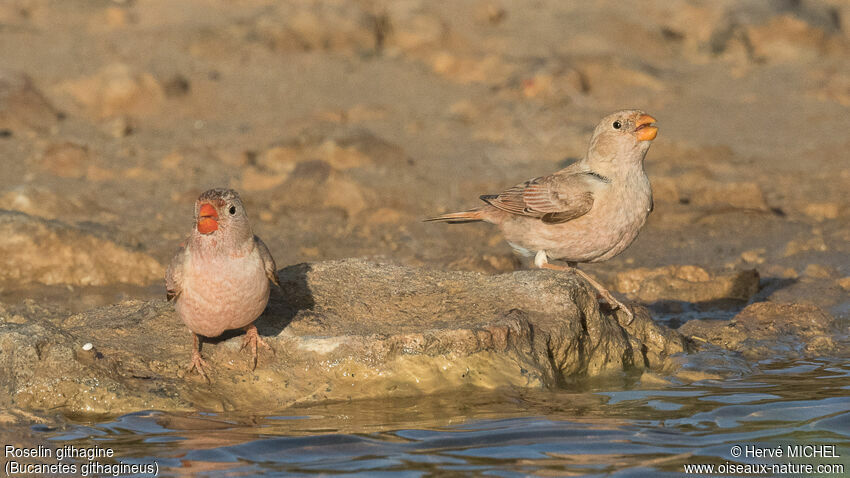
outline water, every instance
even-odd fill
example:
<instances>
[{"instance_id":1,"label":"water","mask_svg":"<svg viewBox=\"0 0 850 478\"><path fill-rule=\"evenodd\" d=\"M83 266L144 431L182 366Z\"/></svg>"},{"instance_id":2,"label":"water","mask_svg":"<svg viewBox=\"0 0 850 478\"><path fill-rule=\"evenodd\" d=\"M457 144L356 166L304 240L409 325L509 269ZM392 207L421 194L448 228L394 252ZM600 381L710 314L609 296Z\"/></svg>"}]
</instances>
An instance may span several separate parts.
<instances>
[{"instance_id":1,"label":"water","mask_svg":"<svg viewBox=\"0 0 850 478\"><path fill-rule=\"evenodd\" d=\"M848 476L850 466L850 360L824 359L813 361L756 363L756 372L746 376L652 389L635 389L597 381L579 385L584 391L517 391L463 393L420 398L326 404L295 409L276 415L257 417L215 414L135 413L94 423L74 419L60 428L36 425L33 437L54 446L102 447L114 450L117 458L98 460L104 463L156 463L161 476L229 476L342 474L366 476L429 476L446 474L508 476L616 475L681 476L686 464L763 463L814 463L843 465L845 473L820 476ZM763 448L792 445L836 445L837 458L732 458L732 446Z\"/></svg>"}]
</instances>

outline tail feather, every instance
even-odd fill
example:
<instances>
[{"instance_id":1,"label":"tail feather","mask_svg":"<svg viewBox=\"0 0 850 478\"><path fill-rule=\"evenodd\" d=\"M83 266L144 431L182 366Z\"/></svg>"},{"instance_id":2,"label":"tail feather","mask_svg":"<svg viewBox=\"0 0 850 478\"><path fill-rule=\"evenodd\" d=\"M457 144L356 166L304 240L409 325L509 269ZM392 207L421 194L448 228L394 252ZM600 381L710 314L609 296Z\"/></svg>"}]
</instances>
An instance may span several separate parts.
<instances>
[{"instance_id":1,"label":"tail feather","mask_svg":"<svg viewBox=\"0 0 850 478\"><path fill-rule=\"evenodd\" d=\"M424 222L430 222L434 221L445 222L452 224L464 223L482 221L484 220L482 209L473 209L467 211L443 214L443 215L438 216L425 219Z\"/></svg>"}]
</instances>

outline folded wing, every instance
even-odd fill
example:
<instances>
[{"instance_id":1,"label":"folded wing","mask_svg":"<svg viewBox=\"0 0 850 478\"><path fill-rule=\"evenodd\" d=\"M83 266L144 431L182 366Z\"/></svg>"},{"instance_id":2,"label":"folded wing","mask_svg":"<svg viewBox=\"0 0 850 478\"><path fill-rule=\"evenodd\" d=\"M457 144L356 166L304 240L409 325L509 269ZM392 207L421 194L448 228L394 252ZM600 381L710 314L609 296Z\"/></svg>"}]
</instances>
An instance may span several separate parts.
<instances>
[{"instance_id":1,"label":"folded wing","mask_svg":"<svg viewBox=\"0 0 850 478\"><path fill-rule=\"evenodd\" d=\"M482 200L499 209L515 215L537 218L548 224L556 224L563 223L584 215L591 210L594 200L593 194L594 182L600 180L596 177L583 172L572 174L560 174L538 177L512 187L497 195L489 195L481 196Z\"/></svg>"}]
</instances>

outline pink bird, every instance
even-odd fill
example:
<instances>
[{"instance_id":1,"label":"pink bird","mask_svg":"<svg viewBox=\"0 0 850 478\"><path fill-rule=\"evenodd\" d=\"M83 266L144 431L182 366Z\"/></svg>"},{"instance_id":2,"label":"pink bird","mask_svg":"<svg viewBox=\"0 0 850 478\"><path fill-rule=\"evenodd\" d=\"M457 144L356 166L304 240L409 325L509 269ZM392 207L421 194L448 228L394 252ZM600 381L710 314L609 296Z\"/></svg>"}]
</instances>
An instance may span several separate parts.
<instances>
[{"instance_id":1,"label":"pink bird","mask_svg":"<svg viewBox=\"0 0 850 478\"><path fill-rule=\"evenodd\" d=\"M203 193L196 202L194 210L195 224L191 234L171 261L166 274L167 300L176 300L176 311L193 334L194 344L189 372L196 370L206 381L208 365L201 357L201 337L217 337L227 330L242 329L247 331L241 349L250 345L253 357L253 369L257 364L257 346L270 348L259 336L254 322L263 312L268 302L270 289L269 281L279 286L274 259L261 239L253 234L248 217L238 193L230 189L212 189Z\"/></svg>"}]
</instances>

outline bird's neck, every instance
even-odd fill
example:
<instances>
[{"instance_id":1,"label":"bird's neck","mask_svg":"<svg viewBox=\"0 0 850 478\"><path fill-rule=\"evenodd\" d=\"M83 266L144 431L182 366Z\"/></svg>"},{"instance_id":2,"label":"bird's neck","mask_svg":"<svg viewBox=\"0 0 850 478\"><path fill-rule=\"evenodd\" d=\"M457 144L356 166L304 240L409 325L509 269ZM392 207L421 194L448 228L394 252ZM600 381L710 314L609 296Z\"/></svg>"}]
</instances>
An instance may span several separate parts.
<instances>
[{"instance_id":1,"label":"bird's neck","mask_svg":"<svg viewBox=\"0 0 850 478\"><path fill-rule=\"evenodd\" d=\"M645 174L644 167L644 159L648 150L648 145L645 147L641 146L640 149L627 152L611 157L594 155L592 151L581 161L582 167L587 171L592 172L610 179L621 178L638 174Z\"/></svg>"},{"instance_id":2,"label":"bird's neck","mask_svg":"<svg viewBox=\"0 0 850 478\"><path fill-rule=\"evenodd\" d=\"M220 234L216 233L204 235L195 231L192 236L193 249L198 254L207 258L211 258L227 256L232 257L240 257L249 254L253 247L253 236L249 234L246 238L241 234Z\"/></svg>"}]
</instances>

